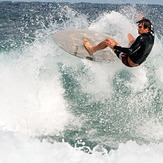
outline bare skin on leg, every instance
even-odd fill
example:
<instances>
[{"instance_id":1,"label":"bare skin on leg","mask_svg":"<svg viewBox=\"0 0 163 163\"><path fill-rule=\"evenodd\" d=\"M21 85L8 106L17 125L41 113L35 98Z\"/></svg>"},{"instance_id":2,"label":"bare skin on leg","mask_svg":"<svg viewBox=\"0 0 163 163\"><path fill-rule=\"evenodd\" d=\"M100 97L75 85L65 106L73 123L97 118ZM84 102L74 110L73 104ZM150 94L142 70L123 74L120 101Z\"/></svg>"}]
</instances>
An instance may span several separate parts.
<instances>
[{"instance_id":1,"label":"bare skin on leg","mask_svg":"<svg viewBox=\"0 0 163 163\"><path fill-rule=\"evenodd\" d=\"M94 52L94 48L91 44L87 39L86 40L85 38L83 43L89 54L92 55Z\"/></svg>"},{"instance_id":2,"label":"bare skin on leg","mask_svg":"<svg viewBox=\"0 0 163 163\"><path fill-rule=\"evenodd\" d=\"M120 46L115 40L111 38L107 38L107 39L103 41L97 45L96 46L92 46L90 42L86 39L85 38L83 43L85 47L89 53L91 55L97 51L102 50L109 46L113 51L115 51L114 47L115 45ZM129 33L128 36L129 42L129 46L131 46L135 40L133 36Z\"/></svg>"},{"instance_id":3,"label":"bare skin on leg","mask_svg":"<svg viewBox=\"0 0 163 163\"><path fill-rule=\"evenodd\" d=\"M103 41L97 45L96 46L92 46L90 42L86 39L85 39L83 43L85 47L89 53L91 55L97 51L104 49L107 47L109 46L106 44L106 43L108 39L107 39Z\"/></svg>"},{"instance_id":4,"label":"bare skin on leg","mask_svg":"<svg viewBox=\"0 0 163 163\"><path fill-rule=\"evenodd\" d=\"M129 33L128 32L129 45L130 47L132 45L135 40L133 36Z\"/></svg>"}]
</instances>

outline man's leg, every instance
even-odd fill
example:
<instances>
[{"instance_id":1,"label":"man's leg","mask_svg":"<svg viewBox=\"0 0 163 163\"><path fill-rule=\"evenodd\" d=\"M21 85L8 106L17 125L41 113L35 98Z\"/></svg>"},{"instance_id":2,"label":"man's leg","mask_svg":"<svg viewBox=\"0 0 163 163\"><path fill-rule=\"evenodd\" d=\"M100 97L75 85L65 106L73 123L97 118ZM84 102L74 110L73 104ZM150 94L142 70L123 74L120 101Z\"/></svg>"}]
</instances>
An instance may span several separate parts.
<instances>
[{"instance_id":1,"label":"man's leg","mask_svg":"<svg viewBox=\"0 0 163 163\"><path fill-rule=\"evenodd\" d=\"M90 42L86 39L85 39L83 43L85 47L89 53L90 54L92 54L96 52L97 51L102 50L109 46L113 51L115 51L114 47L113 49L114 45L120 46L115 40L111 38L107 38L107 39L103 41L97 45L96 46L92 46Z\"/></svg>"},{"instance_id":2,"label":"man's leg","mask_svg":"<svg viewBox=\"0 0 163 163\"><path fill-rule=\"evenodd\" d=\"M86 49L88 50L89 54L91 54L95 53L95 52L106 48L108 46L106 44L106 40L102 41L102 42L95 46L92 46L90 42L86 39L85 39L83 43Z\"/></svg>"},{"instance_id":3,"label":"man's leg","mask_svg":"<svg viewBox=\"0 0 163 163\"><path fill-rule=\"evenodd\" d=\"M129 33L128 36L129 42L129 46L131 46L135 40L133 36Z\"/></svg>"}]
</instances>

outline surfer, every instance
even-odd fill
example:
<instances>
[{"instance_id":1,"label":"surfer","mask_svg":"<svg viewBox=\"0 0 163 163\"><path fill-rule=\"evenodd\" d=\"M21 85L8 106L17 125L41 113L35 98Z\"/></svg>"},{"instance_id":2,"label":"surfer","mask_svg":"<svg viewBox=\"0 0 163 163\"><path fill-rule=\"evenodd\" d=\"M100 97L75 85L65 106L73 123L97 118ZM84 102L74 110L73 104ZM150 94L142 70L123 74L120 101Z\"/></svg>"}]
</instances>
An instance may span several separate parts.
<instances>
[{"instance_id":1,"label":"surfer","mask_svg":"<svg viewBox=\"0 0 163 163\"><path fill-rule=\"evenodd\" d=\"M115 53L120 60L121 60L123 64L129 67L135 67L140 65L145 61L152 49L154 42L154 33L152 23L141 14L140 13L139 18L142 18L137 22L138 24L138 34L140 34L136 39L135 41L134 37L129 33L128 35L129 43L130 48L122 47L113 39L112 38L108 38L97 45L93 47L87 39L84 40L84 45L87 50L89 53L91 55L96 52L96 51L101 50L109 46Z\"/></svg>"}]
</instances>

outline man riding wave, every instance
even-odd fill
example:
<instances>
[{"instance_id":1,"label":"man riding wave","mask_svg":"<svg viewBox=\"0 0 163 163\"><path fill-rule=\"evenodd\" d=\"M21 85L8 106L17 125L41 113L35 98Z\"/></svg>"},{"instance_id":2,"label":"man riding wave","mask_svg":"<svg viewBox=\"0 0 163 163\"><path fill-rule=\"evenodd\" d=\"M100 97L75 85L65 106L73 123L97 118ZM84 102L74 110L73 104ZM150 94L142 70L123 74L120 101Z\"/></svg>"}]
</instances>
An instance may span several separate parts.
<instances>
[{"instance_id":1,"label":"man riding wave","mask_svg":"<svg viewBox=\"0 0 163 163\"><path fill-rule=\"evenodd\" d=\"M154 42L154 33L152 23L142 15L140 15L138 16L143 18L137 22L138 24L138 34L140 34L136 39L136 41L134 38L129 32L128 36L130 48L125 47L121 47L114 39L110 38L108 38L97 45L93 47L87 39L84 40L84 45L87 50L89 53L91 55L96 52L96 51L101 50L109 46L115 53L120 60L121 60L123 64L129 67L135 67L140 65L145 61L152 49Z\"/></svg>"}]
</instances>

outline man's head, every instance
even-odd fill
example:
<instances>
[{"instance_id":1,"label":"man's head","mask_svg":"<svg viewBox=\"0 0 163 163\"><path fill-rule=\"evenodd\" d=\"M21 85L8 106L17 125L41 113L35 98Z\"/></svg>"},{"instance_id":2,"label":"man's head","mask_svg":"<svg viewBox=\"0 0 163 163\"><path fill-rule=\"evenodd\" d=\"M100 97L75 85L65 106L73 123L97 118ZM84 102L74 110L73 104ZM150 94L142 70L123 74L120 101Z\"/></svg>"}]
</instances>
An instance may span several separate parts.
<instances>
[{"instance_id":1,"label":"man's head","mask_svg":"<svg viewBox=\"0 0 163 163\"><path fill-rule=\"evenodd\" d=\"M149 20L144 18L145 19L140 20L136 23L138 23L138 33L141 34L146 33L150 31L151 31L152 25L152 24Z\"/></svg>"}]
</instances>

